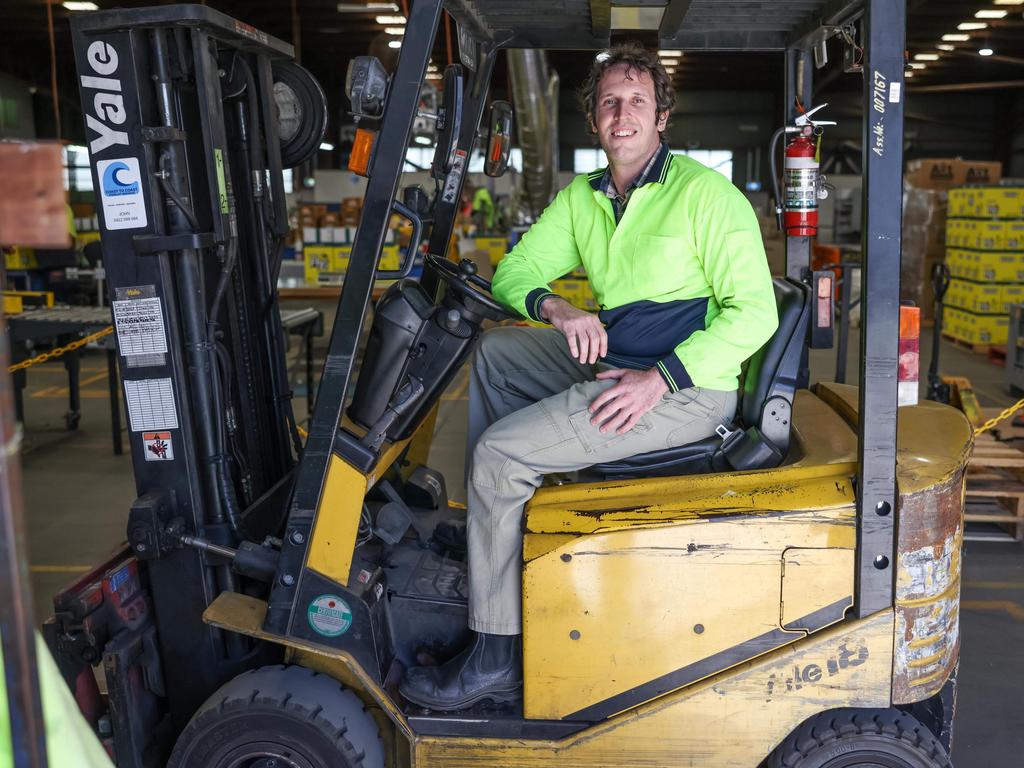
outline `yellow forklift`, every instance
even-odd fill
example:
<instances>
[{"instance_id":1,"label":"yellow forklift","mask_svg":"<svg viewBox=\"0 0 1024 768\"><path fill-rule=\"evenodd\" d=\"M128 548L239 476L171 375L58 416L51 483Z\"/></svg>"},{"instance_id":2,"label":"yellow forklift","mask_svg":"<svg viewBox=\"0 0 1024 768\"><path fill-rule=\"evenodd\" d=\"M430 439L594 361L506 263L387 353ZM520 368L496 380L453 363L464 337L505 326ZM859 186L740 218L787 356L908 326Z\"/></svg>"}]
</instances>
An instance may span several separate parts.
<instances>
[{"instance_id":1,"label":"yellow forklift","mask_svg":"<svg viewBox=\"0 0 1024 768\"><path fill-rule=\"evenodd\" d=\"M811 52L842 31L864 76L864 265L860 387L808 382L807 350L831 324L832 298L808 272L809 238L789 237L787 277L775 279L780 329L748 364L736 428L700 443L597 467L538 488L523 517L524 694L520 705L484 703L456 713L423 710L402 699L397 685L407 667L442 662L463 645L468 629L465 554L443 476L425 466L441 394L468 358L485 321L509 318L471 262L449 260L447 250L470 157L482 139L488 174L502 174L510 148L510 108L487 97L495 59L508 48L600 50L616 32L619 6L606 0L549 5L531 0L413 0L397 67L389 73L371 56L353 60L345 89L359 126L351 164L369 180L306 441L291 412L275 287L287 224L281 174L316 153L326 120L323 93L286 44L204 6L178 5L77 15L71 23L127 407L138 497L129 509L126 547L59 595L46 634L63 672L120 768L269 768L702 766L708 768L941 768L949 765L957 667L964 472L973 437L963 414L934 402L897 408L905 0L789 0L730 3L727 24L713 2L668 1L656 23L659 47L692 50L766 50L787 56L787 104L810 104ZM420 116L420 91L444 11L457 23L459 62L446 67L438 113ZM398 187L414 120L437 120L432 189ZM397 274L377 269L389 223L395 213L412 224L412 243ZM373 309L368 343L359 355L375 279L396 279ZM424 279L409 279L416 245L427 242ZM100 696L93 668L101 663L107 684Z\"/></svg>"}]
</instances>

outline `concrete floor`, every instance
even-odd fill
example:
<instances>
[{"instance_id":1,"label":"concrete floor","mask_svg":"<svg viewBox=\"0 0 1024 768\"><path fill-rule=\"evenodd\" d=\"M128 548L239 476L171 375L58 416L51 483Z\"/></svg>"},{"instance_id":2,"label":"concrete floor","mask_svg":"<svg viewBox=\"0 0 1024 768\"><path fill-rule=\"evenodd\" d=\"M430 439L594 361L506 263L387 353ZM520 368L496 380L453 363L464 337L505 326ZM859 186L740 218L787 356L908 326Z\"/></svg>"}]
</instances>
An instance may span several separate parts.
<instances>
[{"instance_id":1,"label":"concrete floor","mask_svg":"<svg viewBox=\"0 0 1024 768\"><path fill-rule=\"evenodd\" d=\"M101 353L91 352L83 360L83 415L78 431L65 432L66 380L60 363L49 363L30 370L26 395L25 448L22 461L30 563L37 616L41 621L49 612L50 596L123 540L127 510L136 496L129 457L112 455L105 361ZM1024 730L1018 726L1018 697L1024 678L1024 658L1015 650L1024 647L1024 548L1020 544L969 541L966 546L961 617L962 650L954 758L957 768L998 768L1019 764L1024 750ZM465 436L465 376L458 378L442 401L431 464L447 474L451 498L465 500L461 481ZM1003 371L979 355L942 343L942 371L970 377L983 406L1007 405L1013 400L1003 393ZM834 352L812 352L812 380L831 379L834 374ZM847 381L857 381L857 353L851 350ZM928 349L923 349L922 371L927 371ZM299 396L296 407L302 412L305 398ZM305 382L297 382L296 391L304 393ZM926 338L921 346L931 348Z\"/></svg>"}]
</instances>

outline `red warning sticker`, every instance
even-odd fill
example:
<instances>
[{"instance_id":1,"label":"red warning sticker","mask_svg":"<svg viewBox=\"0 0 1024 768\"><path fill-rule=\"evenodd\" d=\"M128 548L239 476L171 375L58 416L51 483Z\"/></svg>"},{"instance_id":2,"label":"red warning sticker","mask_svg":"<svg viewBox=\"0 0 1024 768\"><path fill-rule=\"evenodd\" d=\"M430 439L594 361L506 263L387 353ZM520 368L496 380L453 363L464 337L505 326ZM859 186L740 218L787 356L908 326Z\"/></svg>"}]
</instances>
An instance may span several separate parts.
<instances>
[{"instance_id":1,"label":"red warning sticker","mask_svg":"<svg viewBox=\"0 0 1024 768\"><path fill-rule=\"evenodd\" d=\"M173 448L170 432L143 432L143 438L145 457L145 461L169 461L174 459Z\"/></svg>"}]
</instances>

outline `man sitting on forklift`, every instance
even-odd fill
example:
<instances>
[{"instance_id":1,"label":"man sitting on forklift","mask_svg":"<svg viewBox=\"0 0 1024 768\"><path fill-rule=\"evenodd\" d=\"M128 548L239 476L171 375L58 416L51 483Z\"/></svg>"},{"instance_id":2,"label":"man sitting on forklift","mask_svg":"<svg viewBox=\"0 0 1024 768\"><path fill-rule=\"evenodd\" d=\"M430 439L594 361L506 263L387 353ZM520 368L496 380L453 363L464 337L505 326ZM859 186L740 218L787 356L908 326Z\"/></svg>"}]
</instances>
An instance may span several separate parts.
<instances>
[{"instance_id":1,"label":"man sitting on forklift","mask_svg":"<svg viewBox=\"0 0 1024 768\"><path fill-rule=\"evenodd\" d=\"M400 688L408 700L434 710L459 710L487 699L500 703L517 700L522 685L521 616L522 516L526 504L547 473L576 471L592 465L705 439L735 416L740 366L770 338L778 323L773 287L756 219L745 196L720 174L690 159L672 155L662 138L674 103L673 85L657 57L636 44L625 44L598 54L580 95L585 115L608 158L609 168L573 179L499 265L492 284L495 297L529 319L550 323L553 328L500 327L483 335L471 372L468 439L469 626L475 635L467 648L442 666L410 668ZM549 283L583 265L601 309L597 315L576 308L550 290Z\"/></svg>"}]
</instances>

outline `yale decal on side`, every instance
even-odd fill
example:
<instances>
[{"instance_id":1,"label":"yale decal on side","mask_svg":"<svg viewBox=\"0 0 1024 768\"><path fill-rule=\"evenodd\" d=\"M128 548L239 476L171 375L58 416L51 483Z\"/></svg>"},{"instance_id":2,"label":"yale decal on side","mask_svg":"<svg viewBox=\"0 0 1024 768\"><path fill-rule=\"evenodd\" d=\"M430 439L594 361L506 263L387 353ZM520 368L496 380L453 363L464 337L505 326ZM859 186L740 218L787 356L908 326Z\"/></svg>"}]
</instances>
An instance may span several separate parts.
<instances>
[{"instance_id":1,"label":"yale decal on side","mask_svg":"<svg viewBox=\"0 0 1024 768\"><path fill-rule=\"evenodd\" d=\"M118 65L118 56L116 50L106 42L97 40L91 44L87 50L86 59L92 70L99 76L85 75L80 76L82 89L93 89L97 91L93 99L93 105L96 115L86 114L87 127L99 135L90 142L90 153L94 155L116 144L129 145L127 132L113 128L125 123L127 116L124 106L121 81L108 76L116 72Z\"/></svg>"}]
</instances>

